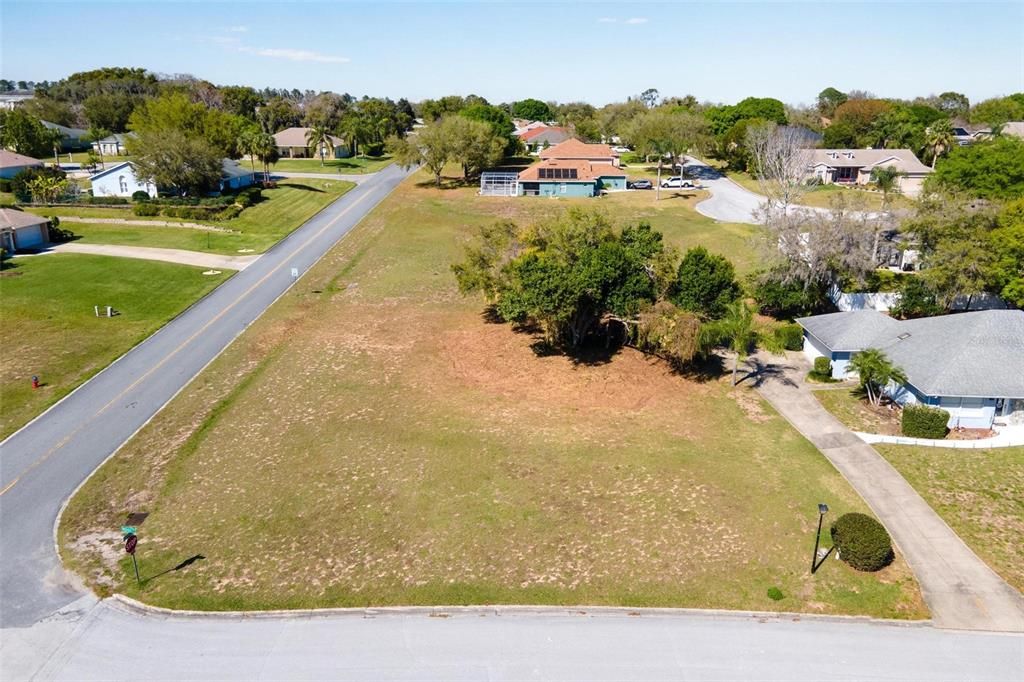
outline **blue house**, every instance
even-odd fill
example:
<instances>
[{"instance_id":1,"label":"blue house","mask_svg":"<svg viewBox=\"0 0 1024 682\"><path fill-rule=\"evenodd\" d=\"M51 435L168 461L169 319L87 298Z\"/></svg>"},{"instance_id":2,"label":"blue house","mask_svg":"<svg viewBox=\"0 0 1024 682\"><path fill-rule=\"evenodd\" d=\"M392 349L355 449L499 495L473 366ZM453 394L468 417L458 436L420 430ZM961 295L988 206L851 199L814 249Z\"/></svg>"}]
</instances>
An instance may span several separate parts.
<instances>
[{"instance_id":1,"label":"blue house","mask_svg":"<svg viewBox=\"0 0 1024 682\"><path fill-rule=\"evenodd\" d=\"M230 159L223 159L221 178L219 185L221 192L232 190L236 190L251 186L255 183L255 175L253 171L244 167L237 161Z\"/></svg>"},{"instance_id":2,"label":"blue house","mask_svg":"<svg viewBox=\"0 0 1024 682\"><path fill-rule=\"evenodd\" d=\"M887 392L897 404L920 403L941 408L950 413L949 427L990 428L995 424L1024 424L1024 310L987 310L900 321L873 310L860 310L807 317L796 320L804 329L804 353L812 361L818 357L828 357L832 364L832 377L839 379L850 377L849 361L857 353L872 347L882 351L893 364L902 369L909 380L902 385L891 384Z\"/></svg>"},{"instance_id":3,"label":"blue house","mask_svg":"<svg viewBox=\"0 0 1024 682\"><path fill-rule=\"evenodd\" d=\"M552 159L543 161L524 170L518 176L518 195L535 196L592 197L600 195L603 190L626 190L626 174L620 169L609 164L601 164L583 160Z\"/></svg>"}]
</instances>

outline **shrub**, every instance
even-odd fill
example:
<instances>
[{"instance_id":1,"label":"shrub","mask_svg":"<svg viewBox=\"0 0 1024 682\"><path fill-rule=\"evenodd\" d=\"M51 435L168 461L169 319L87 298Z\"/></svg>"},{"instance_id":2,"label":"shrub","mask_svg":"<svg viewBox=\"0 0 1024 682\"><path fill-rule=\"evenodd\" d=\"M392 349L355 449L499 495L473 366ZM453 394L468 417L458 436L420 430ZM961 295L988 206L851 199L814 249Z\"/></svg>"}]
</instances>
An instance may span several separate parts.
<instances>
[{"instance_id":1,"label":"shrub","mask_svg":"<svg viewBox=\"0 0 1024 682\"><path fill-rule=\"evenodd\" d=\"M222 210L213 216L213 219L219 221L226 221L238 217L243 210L241 206L233 205L235 206L230 206Z\"/></svg>"},{"instance_id":2,"label":"shrub","mask_svg":"<svg viewBox=\"0 0 1024 682\"><path fill-rule=\"evenodd\" d=\"M123 197L103 196L93 196L88 198L87 203L95 205L126 205L130 202L128 199Z\"/></svg>"},{"instance_id":3,"label":"shrub","mask_svg":"<svg viewBox=\"0 0 1024 682\"><path fill-rule=\"evenodd\" d=\"M11 180L7 179L0 179L0 192L12 192L12 187Z\"/></svg>"},{"instance_id":4,"label":"shrub","mask_svg":"<svg viewBox=\"0 0 1024 682\"><path fill-rule=\"evenodd\" d=\"M752 278L752 294L760 313L778 318L790 318L822 311L828 308L828 298L823 286L816 284L810 284L806 287L800 282L783 283L770 273L759 273Z\"/></svg>"},{"instance_id":5,"label":"shrub","mask_svg":"<svg viewBox=\"0 0 1024 682\"><path fill-rule=\"evenodd\" d=\"M822 357L816 357L814 361L814 373L821 376L832 376L832 366L829 358L821 356Z\"/></svg>"},{"instance_id":6,"label":"shrub","mask_svg":"<svg viewBox=\"0 0 1024 682\"><path fill-rule=\"evenodd\" d=\"M48 167L35 167L27 168L17 173L10 181L10 190L20 202L32 202L32 194L28 187L31 182L37 178L42 177L54 177L61 180L66 179L67 174L62 170L47 166Z\"/></svg>"},{"instance_id":7,"label":"shrub","mask_svg":"<svg viewBox=\"0 0 1024 682\"><path fill-rule=\"evenodd\" d=\"M772 333L775 338L776 343L787 350L794 351L803 349L803 329L799 324L789 323L775 327ZM816 358L821 359L827 360L827 358Z\"/></svg>"},{"instance_id":8,"label":"shrub","mask_svg":"<svg viewBox=\"0 0 1024 682\"><path fill-rule=\"evenodd\" d=\"M376 143L366 143L363 148L365 155L372 157L380 157L385 152L385 144L381 142L380 143L374 142Z\"/></svg>"},{"instance_id":9,"label":"shrub","mask_svg":"<svg viewBox=\"0 0 1024 682\"><path fill-rule=\"evenodd\" d=\"M909 404L904 407L901 422L901 430L903 435L910 437L940 439L945 438L948 432L947 425L950 417L949 413L941 409L918 404Z\"/></svg>"},{"instance_id":10,"label":"shrub","mask_svg":"<svg viewBox=\"0 0 1024 682\"><path fill-rule=\"evenodd\" d=\"M841 559L857 570L866 571L877 571L890 564L894 558L890 536L884 527L872 517L859 513L849 513L840 517L831 527L831 536Z\"/></svg>"},{"instance_id":11,"label":"shrub","mask_svg":"<svg viewBox=\"0 0 1024 682\"><path fill-rule=\"evenodd\" d=\"M138 190L133 193L131 197L131 202L147 202L151 199L150 195L146 192L142 190Z\"/></svg>"},{"instance_id":12,"label":"shrub","mask_svg":"<svg viewBox=\"0 0 1024 682\"><path fill-rule=\"evenodd\" d=\"M49 218L50 222L48 229L49 240L54 243L62 243L72 240L75 236L73 232L59 227L60 223L59 217L54 216Z\"/></svg>"},{"instance_id":13,"label":"shrub","mask_svg":"<svg viewBox=\"0 0 1024 682\"><path fill-rule=\"evenodd\" d=\"M148 216L150 217L160 215L160 207L157 205L149 203L138 203L133 206L133 213L137 216Z\"/></svg>"},{"instance_id":14,"label":"shrub","mask_svg":"<svg viewBox=\"0 0 1024 682\"><path fill-rule=\"evenodd\" d=\"M777 587L773 586L767 590L767 596L774 601L779 601L783 599L784 595L782 591Z\"/></svg>"}]
</instances>

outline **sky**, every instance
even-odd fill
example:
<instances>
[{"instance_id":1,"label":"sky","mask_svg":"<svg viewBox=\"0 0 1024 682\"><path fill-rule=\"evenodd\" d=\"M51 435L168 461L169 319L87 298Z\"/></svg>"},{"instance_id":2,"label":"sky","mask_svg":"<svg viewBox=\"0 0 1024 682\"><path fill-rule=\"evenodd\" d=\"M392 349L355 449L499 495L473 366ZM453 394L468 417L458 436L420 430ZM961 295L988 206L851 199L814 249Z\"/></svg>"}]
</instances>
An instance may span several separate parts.
<instances>
[{"instance_id":1,"label":"sky","mask_svg":"<svg viewBox=\"0 0 1024 682\"><path fill-rule=\"evenodd\" d=\"M140 66L159 73L187 73L221 85L309 89L418 100L452 94L478 94L495 103L527 98L605 104L655 87L662 96L693 94L700 101L735 102L747 96L771 96L792 104L811 103L824 87L866 90L879 96L911 98L951 90L964 93L973 101L1024 90L1024 0L1000 3L912 2L597 2L324 2L247 0L240 2L92 1L0 0L0 77L16 80L56 80L75 72L106 66Z\"/></svg>"}]
</instances>

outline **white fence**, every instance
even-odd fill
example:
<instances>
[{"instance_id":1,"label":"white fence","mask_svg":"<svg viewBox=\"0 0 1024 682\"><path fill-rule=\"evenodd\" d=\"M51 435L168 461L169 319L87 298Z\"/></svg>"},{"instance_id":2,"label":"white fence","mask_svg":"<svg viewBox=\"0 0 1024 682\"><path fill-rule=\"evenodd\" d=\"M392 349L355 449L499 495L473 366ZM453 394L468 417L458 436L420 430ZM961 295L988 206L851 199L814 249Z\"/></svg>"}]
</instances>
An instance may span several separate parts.
<instances>
[{"instance_id":1,"label":"white fence","mask_svg":"<svg viewBox=\"0 0 1024 682\"><path fill-rule=\"evenodd\" d=\"M847 293L840 290L838 286L833 284L828 291L828 296L840 311L875 310L881 312L887 312L897 305L900 299L900 292ZM1007 309L1006 303L996 295L985 292L971 296L961 295L955 298L951 307L951 311Z\"/></svg>"}]
</instances>

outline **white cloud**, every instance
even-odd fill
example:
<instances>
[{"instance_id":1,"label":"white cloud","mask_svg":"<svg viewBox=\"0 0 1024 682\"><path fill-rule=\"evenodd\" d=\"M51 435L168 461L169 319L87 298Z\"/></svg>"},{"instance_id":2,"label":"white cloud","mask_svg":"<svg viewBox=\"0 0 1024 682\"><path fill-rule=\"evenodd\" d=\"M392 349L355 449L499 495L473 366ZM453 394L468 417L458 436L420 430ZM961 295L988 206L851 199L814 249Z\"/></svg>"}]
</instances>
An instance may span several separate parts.
<instances>
[{"instance_id":1,"label":"white cloud","mask_svg":"<svg viewBox=\"0 0 1024 682\"><path fill-rule=\"evenodd\" d=\"M598 19L598 23L616 23L617 19L616 18L608 17L602 17Z\"/></svg>"},{"instance_id":2,"label":"white cloud","mask_svg":"<svg viewBox=\"0 0 1024 682\"><path fill-rule=\"evenodd\" d=\"M226 30L230 32L241 33L248 32L249 27L244 25L239 25L237 26L231 26Z\"/></svg>"},{"instance_id":3,"label":"white cloud","mask_svg":"<svg viewBox=\"0 0 1024 682\"><path fill-rule=\"evenodd\" d=\"M643 24L648 22L648 19L644 17L635 17L627 19L625 23L633 25Z\"/></svg>"},{"instance_id":4,"label":"white cloud","mask_svg":"<svg viewBox=\"0 0 1024 682\"><path fill-rule=\"evenodd\" d=\"M346 63L351 61L349 58L340 56L328 55L308 50L301 49L279 48L265 48L239 47L240 51L266 57L284 59L299 62L334 63Z\"/></svg>"}]
</instances>

